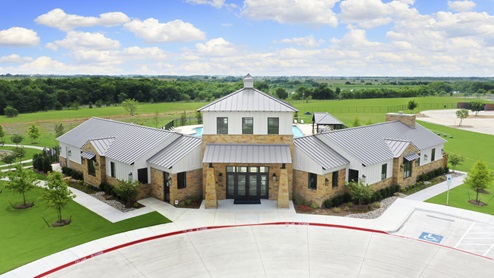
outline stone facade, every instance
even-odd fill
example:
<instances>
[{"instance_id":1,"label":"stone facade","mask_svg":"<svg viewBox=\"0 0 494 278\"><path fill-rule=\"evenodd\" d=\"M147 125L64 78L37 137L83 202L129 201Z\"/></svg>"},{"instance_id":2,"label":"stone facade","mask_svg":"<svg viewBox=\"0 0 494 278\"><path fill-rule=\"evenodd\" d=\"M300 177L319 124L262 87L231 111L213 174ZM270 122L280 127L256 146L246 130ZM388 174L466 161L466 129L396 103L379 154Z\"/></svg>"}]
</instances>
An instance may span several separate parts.
<instances>
[{"instance_id":1,"label":"stone facade","mask_svg":"<svg viewBox=\"0 0 494 278\"><path fill-rule=\"evenodd\" d=\"M87 183L97 187L101 184L106 182L106 161L105 157L99 155L93 145L89 142L83 146L82 151L86 151L96 154L95 158L94 158L96 162L95 167L95 175L93 176L88 174L88 163L91 163L87 159L83 159L83 165L84 163L83 169L84 181Z\"/></svg>"},{"instance_id":2,"label":"stone facade","mask_svg":"<svg viewBox=\"0 0 494 278\"><path fill-rule=\"evenodd\" d=\"M278 191L277 202L277 207L280 208L289 208L289 197L288 182L288 178L287 169L280 169L279 187Z\"/></svg>"},{"instance_id":3,"label":"stone facade","mask_svg":"<svg viewBox=\"0 0 494 278\"><path fill-rule=\"evenodd\" d=\"M320 207L325 200L334 196L343 194L346 190L345 182L346 178L346 169L342 169L338 171L338 186L333 188L332 184L332 180L333 174L329 173L325 175L317 175L317 184L316 189L312 189L308 188L308 183L309 173L307 172L295 170L294 173L294 194L301 197L306 200L314 203Z\"/></svg>"},{"instance_id":4,"label":"stone facade","mask_svg":"<svg viewBox=\"0 0 494 278\"><path fill-rule=\"evenodd\" d=\"M205 192L205 208L217 208L218 204L217 191L215 176L216 177L215 173L214 168L207 168L206 171Z\"/></svg>"},{"instance_id":5,"label":"stone facade","mask_svg":"<svg viewBox=\"0 0 494 278\"><path fill-rule=\"evenodd\" d=\"M71 160L70 163L70 168L74 170L78 171L82 173L83 171L83 165L82 165ZM63 167L68 167L67 160L68 159L61 156L59 156L60 166Z\"/></svg>"},{"instance_id":6,"label":"stone facade","mask_svg":"<svg viewBox=\"0 0 494 278\"><path fill-rule=\"evenodd\" d=\"M202 169L186 172L186 188L177 189L177 174L169 174L171 181L169 186L170 202L171 204L175 204L175 201L183 201L187 199L202 199ZM151 168L151 181L149 195L150 196L158 199L164 201L164 189L165 183L164 179L165 175L163 171Z\"/></svg>"}]
</instances>

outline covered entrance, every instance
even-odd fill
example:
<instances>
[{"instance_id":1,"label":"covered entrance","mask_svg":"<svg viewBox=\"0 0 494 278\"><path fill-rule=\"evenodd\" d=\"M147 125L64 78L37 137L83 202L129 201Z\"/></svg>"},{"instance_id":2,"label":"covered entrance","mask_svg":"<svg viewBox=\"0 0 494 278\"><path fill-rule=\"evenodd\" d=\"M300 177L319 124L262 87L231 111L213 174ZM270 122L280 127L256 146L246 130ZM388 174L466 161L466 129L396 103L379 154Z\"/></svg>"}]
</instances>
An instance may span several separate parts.
<instances>
[{"instance_id":1,"label":"covered entrance","mask_svg":"<svg viewBox=\"0 0 494 278\"><path fill-rule=\"evenodd\" d=\"M226 199L246 200L269 199L269 187L268 180L269 168L262 166L258 167L248 166L226 166L226 172L227 176L226 181Z\"/></svg>"}]
</instances>

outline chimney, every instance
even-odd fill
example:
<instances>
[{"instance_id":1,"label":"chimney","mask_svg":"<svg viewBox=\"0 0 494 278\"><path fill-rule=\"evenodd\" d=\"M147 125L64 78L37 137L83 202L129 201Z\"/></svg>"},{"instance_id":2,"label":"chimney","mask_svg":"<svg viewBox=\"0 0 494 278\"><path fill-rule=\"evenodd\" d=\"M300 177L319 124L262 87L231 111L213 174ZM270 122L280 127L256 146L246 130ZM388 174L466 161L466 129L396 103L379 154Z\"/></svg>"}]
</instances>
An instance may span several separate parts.
<instances>
[{"instance_id":1,"label":"chimney","mask_svg":"<svg viewBox=\"0 0 494 278\"><path fill-rule=\"evenodd\" d=\"M394 121L397 120L403 123L412 128L415 128L416 119L416 115L414 114L405 114L401 111L397 112L399 113L387 113L386 116L386 122Z\"/></svg>"},{"instance_id":2,"label":"chimney","mask_svg":"<svg viewBox=\"0 0 494 278\"><path fill-rule=\"evenodd\" d=\"M249 74L247 74L244 78L243 80L244 84L244 88L254 88L253 84L254 82L254 78Z\"/></svg>"}]
</instances>

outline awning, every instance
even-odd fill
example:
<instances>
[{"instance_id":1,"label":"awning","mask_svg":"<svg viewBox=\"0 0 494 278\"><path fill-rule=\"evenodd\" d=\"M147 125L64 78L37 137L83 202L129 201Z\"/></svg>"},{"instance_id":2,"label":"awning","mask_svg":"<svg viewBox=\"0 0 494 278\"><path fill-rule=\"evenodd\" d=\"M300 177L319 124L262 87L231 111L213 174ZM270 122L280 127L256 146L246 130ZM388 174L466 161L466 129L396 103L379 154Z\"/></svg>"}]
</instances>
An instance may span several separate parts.
<instances>
[{"instance_id":1,"label":"awning","mask_svg":"<svg viewBox=\"0 0 494 278\"><path fill-rule=\"evenodd\" d=\"M408 161L412 161L417 159L421 157L417 154L412 152L413 153L409 153L405 155L404 154L404 159L406 159Z\"/></svg>"},{"instance_id":2,"label":"awning","mask_svg":"<svg viewBox=\"0 0 494 278\"><path fill-rule=\"evenodd\" d=\"M292 163L290 149L289 145L263 144L208 144L206 147L203 159L203 163L256 163L260 164L277 163Z\"/></svg>"},{"instance_id":3,"label":"awning","mask_svg":"<svg viewBox=\"0 0 494 278\"><path fill-rule=\"evenodd\" d=\"M81 155L82 157L87 159L89 160L95 157L95 154L91 152L87 151L85 151L81 153Z\"/></svg>"}]
</instances>

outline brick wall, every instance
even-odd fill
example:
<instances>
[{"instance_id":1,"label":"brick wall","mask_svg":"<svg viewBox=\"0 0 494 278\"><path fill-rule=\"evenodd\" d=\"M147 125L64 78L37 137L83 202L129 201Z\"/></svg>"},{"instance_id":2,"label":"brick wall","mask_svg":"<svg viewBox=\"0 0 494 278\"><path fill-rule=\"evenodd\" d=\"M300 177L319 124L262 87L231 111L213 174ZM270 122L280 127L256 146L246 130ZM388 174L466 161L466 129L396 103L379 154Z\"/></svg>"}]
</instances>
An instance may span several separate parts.
<instances>
[{"instance_id":1,"label":"brick wall","mask_svg":"<svg viewBox=\"0 0 494 278\"><path fill-rule=\"evenodd\" d=\"M187 172L186 173L186 187L181 189L177 188L177 174L170 175L172 178L172 182L170 188L170 203L173 204L175 203L175 200L182 201L188 199L203 199L203 193L202 186L203 180L202 169L199 169Z\"/></svg>"}]
</instances>

